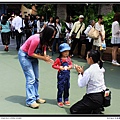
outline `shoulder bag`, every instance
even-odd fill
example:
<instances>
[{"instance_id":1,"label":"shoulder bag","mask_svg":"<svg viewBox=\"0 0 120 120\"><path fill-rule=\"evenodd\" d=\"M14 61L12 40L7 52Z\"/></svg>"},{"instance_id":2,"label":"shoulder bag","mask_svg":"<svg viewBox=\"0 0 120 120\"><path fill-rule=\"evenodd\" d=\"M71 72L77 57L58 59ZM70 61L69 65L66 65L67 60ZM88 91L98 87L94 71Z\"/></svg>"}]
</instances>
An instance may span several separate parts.
<instances>
[{"instance_id":1,"label":"shoulder bag","mask_svg":"<svg viewBox=\"0 0 120 120\"><path fill-rule=\"evenodd\" d=\"M89 35L87 36L94 39L98 39L99 35L99 31L95 29L94 25L90 30L87 35Z\"/></svg>"}]
</instances>

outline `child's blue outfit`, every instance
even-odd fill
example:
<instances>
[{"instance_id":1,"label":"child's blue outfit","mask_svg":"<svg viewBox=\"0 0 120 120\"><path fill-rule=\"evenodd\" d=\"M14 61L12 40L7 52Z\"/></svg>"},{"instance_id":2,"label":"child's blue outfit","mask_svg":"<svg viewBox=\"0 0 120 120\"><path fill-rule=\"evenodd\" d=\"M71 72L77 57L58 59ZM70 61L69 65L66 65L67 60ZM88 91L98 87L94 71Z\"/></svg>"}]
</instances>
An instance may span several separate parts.
<instances>
[{"instance_id":1,"label":"child's blue outfit","mask_svg":"<svg viewBox=\"0 0 120 120\"><path fill-rule=\"evenodd\" d=\"M68 101L69 94L70 82L70 70L62 70L64 71L59 71L57 77L58 80L57 85L58 91L57 96L57 100L58 102L62 102L62 94L64 94L63 97L64 101ZM69 61L68 59L68 62L62 62L62 60L60 57L61 66L63 66L64 67L69 65L69 63L68 64Z\"/></svg>"},{"instance_id":2,"label":"child's blue outfit","mask_svg":"<svg viewBox=\"0 0 120 120\"><path fill-rule=\"evenodd\" d=\"M54 69L58 69L57 80L58 80L57 83L58 92L57 93L57 102L62 102L62 97L63 95L63 99L64 103L66 101L68 101L69 94L70 82L70 70L60 70L60 66L64 66L63 67L67 66L67 67L72 65L72 63L70 57L66 57L68 58L66 59L57 58L52 66Z\"/></svg>"}]
</instances>

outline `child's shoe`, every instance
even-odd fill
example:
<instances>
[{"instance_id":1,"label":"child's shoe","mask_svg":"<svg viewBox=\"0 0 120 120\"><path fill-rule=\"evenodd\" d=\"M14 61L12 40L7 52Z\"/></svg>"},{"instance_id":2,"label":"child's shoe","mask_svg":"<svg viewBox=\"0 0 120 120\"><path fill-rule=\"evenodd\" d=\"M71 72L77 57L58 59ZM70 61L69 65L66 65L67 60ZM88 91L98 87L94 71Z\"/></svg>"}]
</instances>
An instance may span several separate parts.
<instances>
[{"instance_id":1,"label":"child's shoe","mask_svg":"<svg viewBox=\"0 0 120 120\"><path fill-rule=\"evenodd\" d=\"M60 107L64 107L64 106L63 102L58 102L58 106Z\"/></svg>"},{"instance_id":2,"label":"child's shoe","mask_svg":"<svg viewBox=\"0 0 120 120\"><path fill-rule=\"evenodd\" d=\"M65 101L65 105L70 106L70 102L69 101Z\"/></svg>"}]
</instances>

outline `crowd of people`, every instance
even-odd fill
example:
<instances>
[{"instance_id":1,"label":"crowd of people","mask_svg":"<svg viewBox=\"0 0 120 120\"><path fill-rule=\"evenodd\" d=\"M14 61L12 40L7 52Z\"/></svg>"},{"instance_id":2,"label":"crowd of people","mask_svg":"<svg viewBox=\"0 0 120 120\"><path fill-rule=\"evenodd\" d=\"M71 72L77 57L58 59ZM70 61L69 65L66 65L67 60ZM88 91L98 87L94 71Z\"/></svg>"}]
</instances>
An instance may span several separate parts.
<instances>
[{"instance_id":1,"label":"crowd of people","mask_svg":"<svg viewBox=\"0 0 120 120\"><path fill-rule=\"evenodd\" d=\"M22 32L24 29L25 40L27 40L30 36L40 32L43 31L44 27L47 26L52 25L56 27L57 31L55 38L50 41L49 40L49 44L47 48L50 51L52 51L52 55L53 55L57 52L58 52L59 45L63 42L65 42L69 44L71 48L70 53L70 57L73 57L74 55L74 51L77 45L78 45L77 52L79 58L83 58L86 59L87 51L91 50L89 49L99 50L99 51L101 55L101 61L103 58L103 53L105 49L102 49L103 44L104 46L106 45L105 38L105 31L103 22L104 20L104 16L100 15L98 15L98 21L95 22L95 20L89 20L88 26L85 25L84 20L84 15L80 15L78 19L78 21L73 22L73 20L71 16L67 16L66 20L62 22L58 16L54 17L50 16L48 20L46 21L43 15L41 16L36 15L36 16L31 15L25 16L24 20L19 12L15 12L13 15L12 13L10 18L8 18L6 14L1 15L1 23L0 25L2 42L5 47L4 49L5 51L9 51L10 37L13 39L16 39L16 50L18 51L22 43L21 39L23 35ZM114 15L114 19L112 25L112 35L111 44L113 45L112 50L112 64L115 65L120 66L120 65L117 61L117 54L120 42L119 41L119 13L117 13ZM97 39L90 38L88 35L88 33L92 27L95 27L99 32L99 38ZM84 56L81 55L81 51L83 42L82 34L85 34L86 36L85 40L84 38L85 47L85 51ZM76 37L74 38L71 37L73 33L77 33ZM62 27L65 26L65 30L63 31L62 32ZM64 33L64 38L62 37L61 39L61 34Z\"/></svg>"},{"instance_id":2,"label":"crowd of people","mask_svg":"<svg viewBox=\"0 0 120 120\"><path fill-rule=\"evenodd\" d=\"M13 16L13 13L8 20L7 15L3 15L0 25L1 31L1 36L2 42L5 47L4 50L9 52L10 37L16 39L16 49L18 52L18 56L20 64L26 79L26 105L32 108L38 108L40 103L45 103L46 101L40 98L38 91L39 83L39 74L38 61L39 59L44 61L47 63L51 63L53 68L58 70L57 79L57 86L58 90L57 95L57 103L59 107L64 107L64 105L71 105L69 99L70 77L70 71L73 67L71 58L74 56L74 49L78 43L77 53L79 58L85 58L90 67L84 71L83 67L79 65L74 65L76 70L78 73L78 87L82 87L86 86L86 93L81 100L76 103L70 107L70 114L100 114L103 103L103 92L106 88L104 78L105 69L103 67L103 62L102 56L104 51L105 50L101 48L104 43L105 45L105 31L103 23L104 19L102 15L98 15L98 21L92 20L89 21L89 24L86 28L84 21L84 15L80 15L77 21L73 23L71 16L67 16L66 22L64 20L65 28L65 38L61 38L60 36L62 32L62 24L58 16L55 17L55 19L51 16L47 22L45 21L44 16L35 16L35 17L28 15L23 20L19 12L16 12ZM119 66L120 65L117 61L117 51L120 44L120 25L119 27L120 19L120 14L116 12L112 25L112 37L111 42L113 46L112 53L112 64ZM88 33L92 27L99 31L99 36L97 39L89 38ZM81 55L82 43L82 39L84 39L80 36L84 34L86 36L85 40L86 48L84 57ZM58 51L59 55L55 61L47 54L47 50L52 51L52 56ZM25 42L21 45L21 38L25 33L26 38ZM73 33L78 33L73 39L72 36Z\"/></svg>"}]
</instances>

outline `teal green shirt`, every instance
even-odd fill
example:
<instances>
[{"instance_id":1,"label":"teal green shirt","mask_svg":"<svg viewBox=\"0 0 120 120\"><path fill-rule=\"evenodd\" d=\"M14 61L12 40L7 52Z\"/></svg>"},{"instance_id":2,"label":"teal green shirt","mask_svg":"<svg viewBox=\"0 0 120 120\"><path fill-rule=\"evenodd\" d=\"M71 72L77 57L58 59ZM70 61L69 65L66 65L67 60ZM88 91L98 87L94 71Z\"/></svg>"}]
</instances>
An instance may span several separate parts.
<instances>
[{"instance_id":1,"label":"teal green shirt","mask_svg":"<svg viewBox=\"0 0 120 120\"><path fill-rule=\"evenodd\" d=\"M7 23L4 25L0 23L0 25L2 28L1 33L6 33L11 31L10 28L10 24L8 20Z\"/></svg>"}]
</instances>

